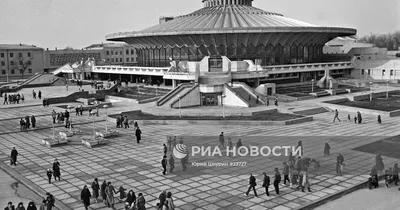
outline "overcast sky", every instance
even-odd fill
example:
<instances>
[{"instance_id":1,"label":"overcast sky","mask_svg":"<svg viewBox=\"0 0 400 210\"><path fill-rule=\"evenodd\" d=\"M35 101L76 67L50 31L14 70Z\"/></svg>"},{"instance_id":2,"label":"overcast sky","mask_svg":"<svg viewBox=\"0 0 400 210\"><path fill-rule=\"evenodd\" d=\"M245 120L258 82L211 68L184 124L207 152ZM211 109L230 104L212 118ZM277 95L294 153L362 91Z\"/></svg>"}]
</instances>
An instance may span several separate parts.
<instances>
[{"instance_id":1,"label":"overcast sky","mask_svg":"<svg viewBox=\"0 0 400 210\"><path fill-rule=\"evenodd\" d=\"M45 48L63 48L70 46L77 48L81 48L91 44L105 42L105 35L110 33L140 30L157 24L159 16L175 16L189 13L202 7L201 0L0 0L0 43L20 43L33 44ZM254 0L253 6L260 8L267 11L280 13L288 17L321 26L339 26L356 28L360 36L372 33L385 33L400 30L400 0Z\"/></svg>"}]
</instances>

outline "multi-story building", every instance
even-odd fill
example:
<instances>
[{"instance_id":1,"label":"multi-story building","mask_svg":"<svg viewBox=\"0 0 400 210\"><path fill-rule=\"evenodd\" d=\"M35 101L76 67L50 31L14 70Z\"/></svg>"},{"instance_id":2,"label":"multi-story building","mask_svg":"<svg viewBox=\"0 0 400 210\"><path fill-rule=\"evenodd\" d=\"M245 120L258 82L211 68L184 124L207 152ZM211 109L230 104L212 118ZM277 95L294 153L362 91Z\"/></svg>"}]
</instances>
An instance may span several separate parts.
<instances>
[{"instance_id":1,"label":"multi-story building","mask_svg":"<svg viewBox=\"0 0 400 210\"><path fill-rule=\"evenodd\" d=\"M11 79L21 79L26 78L33 75L37 73L43 72L44 68L43 53L43 49L33 45L17 44L0 44L0 80L4 81Z\"/></svg>"},{"instance_id":2,"label":"multi-story building","mask_svg":"<svg viewBox=\"0 0 400 210\"><path fill-rule=\"evenodd\" d=\"M100 64L98 61L98 64L112 65L133 66L137 65L137 56L136 49L133 47L127 44L123 43L109 43L103 44L96 44L86 47L85 50L102 50L104 54L103 61L104 63L100 62Z\"/></svg>"}]
</instances>

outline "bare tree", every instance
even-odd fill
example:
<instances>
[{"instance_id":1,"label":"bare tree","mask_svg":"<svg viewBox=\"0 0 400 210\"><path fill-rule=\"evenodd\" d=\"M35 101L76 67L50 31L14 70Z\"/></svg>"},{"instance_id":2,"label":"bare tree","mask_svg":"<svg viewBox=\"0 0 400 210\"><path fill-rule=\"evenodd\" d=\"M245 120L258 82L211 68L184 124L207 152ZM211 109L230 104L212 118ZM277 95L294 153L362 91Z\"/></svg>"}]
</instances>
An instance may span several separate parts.
<instances>
[{"instance_id":1,"label":"bare tree","mask_svg":"<svg viewBox=\"0 0 400 210\"><path fill-rule=\"evenodd\" d=\"M369 43L373 44L377 47L383 48L387 48L389 50L398 50L400 46L400 31L395 31L397 32L386 34L378 34L380 35L373 34L362 37L360 39L361 42Z\"/></svg>"},{"instance_id":2,"label":"bare tree","mask_svg":"<svg viewBox=\"0 0 400 210\"><path fill-rule=\"evenodd\" d=\"M14 61L14 65L12 69L13 69L20 72L22 80L24 77L24 75L26 71L32 64L33 57L32 56L28 58L21 57L17 57L12 61Z\"/></svg>"}]
</instances>

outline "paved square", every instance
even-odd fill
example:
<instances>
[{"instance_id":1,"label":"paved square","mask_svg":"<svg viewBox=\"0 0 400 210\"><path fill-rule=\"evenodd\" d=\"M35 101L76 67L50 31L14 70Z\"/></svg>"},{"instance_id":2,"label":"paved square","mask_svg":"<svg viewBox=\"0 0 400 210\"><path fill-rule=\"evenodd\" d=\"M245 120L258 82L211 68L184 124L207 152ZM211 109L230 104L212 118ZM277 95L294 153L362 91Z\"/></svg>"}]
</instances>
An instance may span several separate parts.
<instances>
[{"instance_id":1,"label":"paved square","mask_svg":"<svg viewBox=\"0 0 400 210\"><path fill-rule=\"evenodd\" d=\"M374 155L353 150L354 148L380 140L388 136L399 135L397 118L384 119L384 124L378 125L374 116L364 116L365 123L361 125L343 122L331 123L332 113L322 113L314 116L315 120L312 122L287 126L219 125L188 124L184 126L150 124L141 125L143 139L140 145L136 144L133 129L119 129L121 136L113 139L108 145L90 149L77 144L51 148L44 147L40 143L43 137L52 135L50 111L54 109L58 111L63 109L55 107L44 108L40 106L32 106L0 108L0 133L0 153L1 167L8 171L17 173L26 179L30 187L39 192L53 192L58 202L71 209L81 209L80 192L84 184L89 186L96 176L100 182L104 180L111 181L115 187L123 186L128 190L133 189L137 193L142 192L146 199L146 206L150 209L156 205L159 193L163 190L171 191L175 200L176 209L188 210L193 209L297 209L340 192L365 181L375 160ZM321 169L312 176L312 193L303 193L288 187L282 187L280 196L276 196L272 186L270 187L271 197L264 196L262 186L262 172L266 172L272 177L275 166L282 170L282 161L286 158L266 157L257 157L251 165L245 169L238 168L223 168L216 174L213 170L189 168L187 172L182 171L180 161L176 161L176 168L173 174L162 175L160 163L163 153L162 145L168 135L198 136L201 142L217 142L220 131L225 133L226 138L235 135L234 144L241 135L244 145L260 144L275 145L296 145L299 140L303 141L305 156L317 159L321 165ZM47 183L46 172L55 158L59 159L61 166L62 180L51 184ZM19 132L19 118L27 114L36 114L37 118L37 130L26 132ZM90 136L94 120L86 115L77 117L73 115L73 121ZM249 173L253 173L257 179L257 190L260 197L245 197L243 193L247 190ZM340 177L335 175L336 152L344 155L346 164L344 175ZM19 151L18 163L16 167L10 167L8 157L10 150L14 145ZM128 110L135 110L135 107L120 105L109 109L109 113L117 113ZM94 119L97 131L104 128L104 117L102 109L99 117ZM324 142L331 139L331 157L323 157ZM397 159L384 157L384 164L390 168ZM91 209L106 209L102 203L90 205ZM108 121L108 127L114 127L114 122ZM116 207L121 210L124 204L120 203ZM344 117L348 113L341 113Z\"/></svg>"}]
</instances>

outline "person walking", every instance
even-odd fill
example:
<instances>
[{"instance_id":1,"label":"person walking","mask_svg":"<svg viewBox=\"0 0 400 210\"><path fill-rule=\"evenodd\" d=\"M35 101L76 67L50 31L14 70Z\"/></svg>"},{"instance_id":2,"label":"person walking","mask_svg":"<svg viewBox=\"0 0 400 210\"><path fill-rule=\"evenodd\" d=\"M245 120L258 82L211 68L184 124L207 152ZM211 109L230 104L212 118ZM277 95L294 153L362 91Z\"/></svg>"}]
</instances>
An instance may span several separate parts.
<instances>
[{"instance_id":1,"label":"person walking","mask_svg":"<svg viewBox=\"0 0 400 210\"><path fill-rule=\"evenodd\" d=\"M337 175L341 175L340 176L342 175L342 169L341 171L342 167L342 166L344 163L344 157L339 153L337 156L336 169Z\"/></svg>"},{"instance_id":2,"label":"person walking","mask_svg":"<svg viewBox=\"0 0 400 210\"><path fill-rule=\"evenodd\" d=\"M38 94L38 98L41 99L42 95L42 93L39 89Z\"/></svg>"},{"instance_id":3,"label":"person walking","mask_svg":"<svg viewBox=\"0 0 400 210\"><path fill-rule=\"evenodd\" d=\"M219 135L219 140L220 144L222 147L223 148L225 144L224 136L224 132L220 132L222 133Z\"/></svg>"},{"instance_id":4,"label":"person walking","mask_svg":"<svg viewBox=\"0 0 400 210\"><path fill-rule=\"evenodd\" d=\"M52 210L52 209L55 205L55 200L54 196L50 193L47 192L46 195L47 197L46 198L47 210Z\"/></svg>"},{"instance_id":5,"label":"person walking","mask_svg":"<svg viewBox=\"0 0 400 210\"><path fill-rule=\"evenodd\" d=\"M399 164L395 163L392 171L393 181L394 182L397 187L398 185L399 180L400 182L399 177L399 170L398 165Z\"/></svg>"},{"instance_id":6,"label":"person walking","mask_svg":"<svg viewBox=\"0 0 400 210\"><path fill-rule=\"evenodd\" d=\"M17 159L18 153L18 152L14 146L11 151L10 160L10 165L12 165L16 166Z\"/></svg>"},{"instance_id":7,"label":"person walking","mask_svg":"<svg viewBox=\"0 0 400 210\"><path fill-rule=\"evenodd\" d=\"M69 128L68 125L69 120L70 116L70 112L69 114L68 110L65 110L65 115L64 113L65 121L65 128Z\"/></svg>"},{"instance_id":8,"label":"person walking","mask_svg":"<svg viewBox=\"0 0 400 210\"><path fill-rule=\"evenodd\" d=\"M256 182L256 178L252 175L254 174L250 174L249 183L249 187L245 195L248 196L249 193L252 188L253 190L254 194L257 198L258 197L255 187L257 185Z\"/></svg>"},{"instance_id":9,"label":"person walking","mask_svg":"<svg viewBox=\"0 0 400 210\"><path fill-rule=\"evenodd\" d=\"M56 158L53 163L53 175L56 182L58 177L59 182L61 180L60 165L60 163L59 163L57 158Z\"/></svg>"},{"instance_id":10,"label":"person walking","mask_svg":"<svg viewBox=\"0 0 400 210\"><path fill-rule=\"evenodd\" d=\"M32 114L31 119L32 128L35 128L36 123L36 119L34 115L33 116Z\"/></svg>"},{"instance_id":11,"label":"person walking","mask_svg":"<svg viewBox=\"0 0 400 210\"><path fill-rule=\"evenodd\" d=\"M242 141L243 140L239 139L236 144L236 149L238 149L243 146Z\"/></svg>"},{"instance_id":12,"label":"person walking","mask_svg":"<svg viewBox=\"0 0 400 210\"><path fill-rule=\"evenodd\" d=\"M362 116L360 112L358 110L357 115L358 124L361 124L362 122Z\"/></svg>"},{"instance_id":13,"label":"person walking","mask_svg":"<svg viewBox=\"0 0 400 210\"><path fill-rule=\"evenodd\" d=\"M89 205L90 207L90 202L91 194L87 186L88 185L85 185L81 192L81 200L83 201L85 209L88 210Z\"/></svg>"},{"instance_id":14,"label":"person walking","mask_svg":"<svg viewBox=\"0 0 400 210\"><path fill-rule=\"evenodd\" d=\"M107 202L107 198L106 191L107 184L106 180L104 180L101 186L100 191L101 196L104 204L108 206Z\"/></svg>"},{"instance_id":15,"label":"person walking","mask_svg":"<svg viewBox=\"0 0 400 210\"><path fill-rule=\"evenodd\" d=\"M381 115L378 115L377 121L379 125L380 124L382 123Z\"/></svg>"},{"instance_id":16,"label":"person walking","mask_svg":"<svg viewBox=\"0 0 400 210\"><path fill-rule=\"evenodd\" d=\"M16 210L25 210L25 208L23 204L23 202L19 202L17 207Z\"/></svg>"},{"instance_id":17,"label":"person walking","mask_svg":"<svg viewBox=\"0 0 400 210\"><path fill-rule=\"evenodd\" d=\"M281 175L278 168L275 168L274 173L275 171L275 177L273 185L274 185L276 193L277 193L278 196L279 194L279 184L281 180Z\"/></svg>"},{"instance_id":18,"label":"person walking","mask_svg":"<svg viewBox=\"0 0 400 210\"><path fill-rule=\"evenodd\" d=\"M134 209L133 208L136 203L136 196L133 190L130 190L127 195L126 203L127 201L128 205L129 203L130 209Z\"/></svg>"},{"instance_id":19,"label":"person walking","mask_svg":"<svg viewBox=\"0 0 400 210\"><path fill-rule=\"evenodd\" d=\"M107 196L107 202L109 207L114 208L115 201L114 197L114 193L117 193L115 189L111 183L112 182L108 182L106 187L105 192Z\"/></svg>"},{"instance_id":20,"label":"person walking","mask_svg":"<svg viewBox=\"0 0 400 210\"><path fill-rule=\"evenodd\" d=\"M306 192L304 191L306 187L308 190L308 192L312 192L310 188L311 184L310 186L309 177L309 175L307 171L308 170L304 170L303 174L302 183L302 192Z\"/></svg>"},{"instance_id":21,"label":"person walking","mask_svg":"<svg viewBox=\"0 0 400 210\"><path fill-rule=\"evenodd\" d=\"M163 149L164 155L168 155L167 154L168 149L165 143L163 145Z\"/></svg>"},{"instance_id":22,"label":"person walking","mask_svg":"<svg viewBox=\"0 0 400 210\"><path fill-rule=\"evenodd\" d=\"M338 116L339 114L338 110L336 109L335 108L335 113L333 121L334 123L336 119L340 122L341 122Z\"/></svg>"},{"instance_id":23,"label":"person walking","mask_svg":"<svg viewBox=\"0 0 400 210\"><path fill-rule=\"evenodd\" d=\"M163 191L159 196L159 203L157 205L157 209L159 210L163 210L163 208L165 204L166 200L166 191Z\"/></svg>"},{"instance_id":24,"label":"person walking","mask_svg":"<svg viewBox=\"0 0 400 210\"><path fill-rule=\"evenodd\" d=\"M47 210L47 200L45 199L43 199L41 204L39 208L39 210Z\"/></svg>"},{"instance_id":25,"label":"person walking","mask_svg":"<svg viewBox=\"0 0 400 210\"><path fill-rule=\"evenodd\" d=\"M170 192L168 192L166 198L165 206L166 206L168 210L174 210L175 208L174 202L172 197L172 193Z\"/></svg>"},{"instance_id":26,"label":"person walking","mask_svg":"<svg viewBox=\"0 0 400 210\"><path fill-rule=\"evenodd\" d=\"M161 163L163 170L162 174L165 175L166 175L167 165L167 158L166 160L167 156L164 155L162 160Z\"/></svg>"},{"instance_id":27,"label":"person walking","mask_svg":"<svg viewBox=\"0 0 400 210\"><path fill-rule=\"evenodd\" d=\"M171 154L168 162L170 166L170 173L172 173L175 167L175 161L172 154Z\"/></svg>"},{"instance_id":28,"label":"person walking","mask_svg":"<svg viewBox=\"0 0 400 210\"><path fill-rule=\"evenodd\" d=\"M51 184L51 180L53 173L50 168L49 170L48 168L47 173L47 175L49 184Z\"/></svg>"},{"instance_id":29,"label":"person walking","mask_svg":"<svg viewBox=\"0 0 400 210\"><path fill-rule=\"evenodd\" d=\"M7 104L8 106L8 100L7 93L5 93L4 98L4 100L3 105Z\"/></svg>"},{"instance_id":30,"label":"person walking","mask_svg":"<svg viewBox=\"0 0 400 210\"><path fill-rule=\"evenodd\" d=\"M27 129L31 128L30 127L30 118L31 117L27 116L25 118L25 124Z\"/></svg>"},{"instance_id":31,"label":"person walking","mask_svg":"<svg viewBox=\"0 0 400 210\"><path fill-rule=\"evenodd\" d=\"M324 152L324 156L329 156L330 154L330 150L331 148L329 144L329 141L327 141L326 143L325 141Z\"/></svg>"},{"instance_id":32,"label":"person walking","mask_svg":"<svg viewBox=\"0 0 400 210\"><path fill-rule=\"evenodd\" d=\"M52 113L53 124L57 123L56 122L57 112L56 114L55 110L53 110Z\"/></svg>"},{"instance_id":33,"label":"person walking","mask_svg":"<svg viewBox=\"0 0 400 210\"><path fill-rule=\"evenodd\" d=\"M348 124L351 120L351 117L349 113L347 117L347 122Z\"/></svg>"},{"instance_id":34,"label":"person walking","mask_svg":"<svg viewBox=\"0 0 400 210\"><path fill-rule=\"evenodd\" d=\"M266 195L269 196L269 191L270 181L270 177L265 173L267 172L263 172L264 177L262 187L266 188L265 189Z\"/></svg>"},{"instance_id":35,"label":"person walking","mask_svg":"<svg viewBox=\"0 0 400 210\"><path fill-rule=\"evenodd\" d=\"M12 201L8 202L7 207L4 208L4 210L15 210L15 208L12 202L10 202Z\"/></svg>"},{"instance_id":36,"label":"person walking","mask_svg":"<svg viewBox=\"0 0 400 210\"><path fill-rule=\"evenodd\" d=\"M31 201L28 203L27 210L37 210L37 208L34 202L32 201Z\"/></svg>"},{"instance_id":37,"label":"person walking","mask_svg":"<svg viewBox=\"0 0 400 210\"><path fill-rule=\"evenodd\" d=\"M135 132L137 143L139 144L141 140L141 135L142 133L139 127L138 126Z\"/></svg>"},{"instance_id":38,"label":"person walking","mask_svg":"<svg viewBox=\"0 0 400 210\"><path fill-rule=\"evenodd\" d=\"M137 210L146 210L145 203L146 205L146 201L142 193L140 193L138 194L137 205Z\"/></svg>"},{"instance_id":39,"label":"person walking","mask_svg":"<svg viewBox=\"0 0 400 210\"><path fill-rule=\"evenodd\" d=\"M99 185L98 178L95 178L91 185L93 197L96 203L98 203L99 191L100 187Z\"/></svg>"},{"instance_id":40,"label":"person walking","mask_svg":"<svg viewBox=\"0 0 400 210\"><path fill-rule=\"evenodd\" d=\"M301 148L300 149L300 156L303 156L304 152L302 141L300 141L302 140L298 141L297 149Z\"/></svg>"},{"instance_id":41,"label":"person walking","mask_svg":"<svg viewBox=\"0 0 400 210\"><path fill-rule=\"evenodd\" d=\"M129 128L129 120L127 116L125 116L124 119L123 123L125 128L125 129Z\"/></svg>"},{"instance_id":42,"label":"person walking","mask_svg":"<svg viewBox=\"0 0 400 210\"><path fill-rule=\"evenodd\" d=\"M290 184L289 173L289 166L285 161L283 164L283 171L284 181L282 185L285 186L286 186L286 182L287 180L288 184Z\"/></svg>"},{"instance_id":43,"label":"person walking","mask_svg":"<svg viewBox=\"0 0 400 210\"><path fill-rule=\"evenodd\" d=\"M36 92L33 90L32 94L34 99L36 99Z\"/></svg>"},{"instance_id":44,"label":"person walking","mask_svg":"<svg viewBox=\"0 0 400 210\"><path fill-rule=\"evenodd\" d=\"M279 97L275 96L275 106L278 106L278 98Z\"/></svg>"},{"instance_id":45,"label":"person walking","mask_svg":"<svg viewBox=\"0 0 400 210\"><path fill-rule=\"evenodd\" d=\"M80 116L84 115L83 114L83 106L81 104L79 108Z\"/></svg>"}]
</instances>

